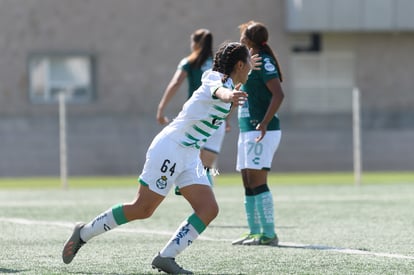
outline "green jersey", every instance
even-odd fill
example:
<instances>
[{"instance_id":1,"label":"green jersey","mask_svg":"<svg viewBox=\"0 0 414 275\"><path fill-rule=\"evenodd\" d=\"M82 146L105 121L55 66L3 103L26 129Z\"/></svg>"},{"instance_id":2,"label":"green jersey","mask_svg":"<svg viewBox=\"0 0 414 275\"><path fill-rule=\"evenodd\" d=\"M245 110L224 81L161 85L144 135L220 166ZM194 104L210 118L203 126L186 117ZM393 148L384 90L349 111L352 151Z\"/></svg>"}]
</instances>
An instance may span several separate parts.
<instances>
[{"instance_id":1,"label":"green jersey","mask_svg":"<svg viewBox=\"0 0 414 275\"><path fill-rule=\"evenodd\" d=\"M188 88L188 98L190 98L195 90L196 90L201 86L201 82L202 74L207 70L212 68L212 58L208 58L200 68L192 68L188 60L188 58L183 58L178 66L178 70L179 69L187 72Z\"/></svg>"},{"instance_id":2,"label":"green jersey","mask_svg":"<svg viewBox=\"0 0 414 275\"><path fill-rule=\"evenodd\" d=\"M247 100L243 106L238 107L238 120L240 131L245 132L256 130L256 126L262 121L266 113L271 100L272 96L266 85L268 81L274 78L279 78L279 73L274 59L270 56L262 52L258 53L262 59L261 70L252 70L249 74L247 82L240 89L248 94ZM267 130L280 130L280 121L276 113L268 125Z\"/></svg>"}]
</instances>

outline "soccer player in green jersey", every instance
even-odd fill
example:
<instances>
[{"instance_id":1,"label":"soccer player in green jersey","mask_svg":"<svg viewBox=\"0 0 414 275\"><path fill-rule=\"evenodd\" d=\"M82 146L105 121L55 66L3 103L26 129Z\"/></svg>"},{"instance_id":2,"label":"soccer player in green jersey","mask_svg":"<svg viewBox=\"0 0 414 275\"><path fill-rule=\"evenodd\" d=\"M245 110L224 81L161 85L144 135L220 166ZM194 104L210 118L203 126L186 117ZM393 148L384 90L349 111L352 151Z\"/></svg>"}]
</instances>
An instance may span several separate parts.
<instances>
[{"instance_id":1,"label":"soccer player in green jersey","mask_svg":"<svg viewBox=\"0 0 414 275\"><path fill-rule=\"evenodd\" d=\"M169 123L169 118L164 115L164 111L167 106L178 90L186 79L188 83L188 98L190 98L195 90L201 85L201 79L202 75L206 70L211 69L213 60L213 53L212 49L213 37L211 32L207 29L198 29L191 34L191 51L190 55L182 59L179 64L175 73L167 86L159 103L156 116L158 122L162 125ZM200 150L200 157L210 181L213 185L213 179L211 175L215 171L211 171L216 163L218 154L220 153L226 130L230 131L230 126L226 119L226 121L206 142ZM176 193L179 194L178 188L176 188Z\"/></svg>"},{"instance_id":2,"label":"soccer player in green jersey","mask_svg":"<svg viewBox=\"0 0 414 275\"><path fill-rule=\"evenodd\" d=\"M225 120L231 109L244 103L248 94L235 88L235 83L246 83L249 72L255 65L247 47L237 42L224 44L216 53L212 70L206 71L202 78L202 84L186 102L177 117L160 132L153 140L147 152L145 164L139 177L139 187L135 198L130 202L119 204L109 208L87 223L78 223L64 245L62 255L63 263L70 264L80 248L93 238L126 223L151 217L154 212L168 194L173 185L179 186L183 196L189 203L194 212L189 215L179 226L168 242L154 257L151 264L153 268L171 274L193 274L192 272L181 267L175 261L176 256L193 243L217 215L219 210L212 188L202 166L199 154L204 143L220 126Z\"/></svg>"},{"instance_id":3,"label":"soccer player in green jersey","mask_svg":"<svg viewBox=\"0 0 414 275\"><path fill-rule=\"evenodd\" d=\"M262 59L261 70L251 70L247 82L240 88L248 94L248 99L243 106L238 108L238 119L240 131L238 141L237 170L241 172L245 193L245 198L244 202L248 226L250 231L232 243L246 245L278 245L278 237L275 231L273 197L267 183L267 176L270 169L273 157L280 143L281 133L279 120L277 112L282 103L284 96L281 86L282 74L276 57L268 44L268 30L261 22L250 21L239 26L241 36L240 41L252 50L252 54L258 54Z\"/></svg>"}]
</instances>

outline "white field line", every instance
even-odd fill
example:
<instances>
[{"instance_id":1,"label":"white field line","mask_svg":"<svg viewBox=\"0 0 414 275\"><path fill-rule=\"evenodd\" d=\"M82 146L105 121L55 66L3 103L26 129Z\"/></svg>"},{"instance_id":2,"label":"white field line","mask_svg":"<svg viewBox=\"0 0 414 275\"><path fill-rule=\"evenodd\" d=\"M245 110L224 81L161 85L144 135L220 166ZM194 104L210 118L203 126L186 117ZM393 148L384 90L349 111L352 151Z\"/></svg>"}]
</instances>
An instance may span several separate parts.
<instances>
[{"instance_id":1,"label":"white field line","mask_svg":"<svg viewBox=\"0 0 414 275\"><path fill-rule=\"evenodd\" d=\"M367 255L371 256L391 258L402 259L407 259L414 260L414 256L409 256L398 254L385 253L379 252L374 252L363 250L347 248L336 247L332 247L323 245L319 245L301 244L286 242L282 242L278 244L280 247L291 248L299 248L306 249L319 250L335 252L347 254L363 255Z\"/></svg>"},{"instance_id":2,"label":"white field line","mask_svg":"<svg viewBox=\"0 0 414 275\"><path fill-rule=\"evenodd\" d=\"M349 248L333 247L322 245L301 244L288 242L280 242L279 245L280 248L307 249L316 250L320 250L339 253L358 255L363 255L389 258L414 260L414 256L410 256L398 254L385 253L379 252L374 252L363 250ZM18 218L8 218L0 217L0 223L11 223L23 225L55 226L58 227L73 228L74 224L70 222L54 221L45 221L33 220ZM135 234L140 233L156 235L163 235L170 236L175 232L169 231L161 231L149 229L127 229L117 228L116 232L131 233ZM230 242L231 240L226 239L212 238L200 236L198 239L208 241L213 241Z\"/></svg>"}]
</instances>

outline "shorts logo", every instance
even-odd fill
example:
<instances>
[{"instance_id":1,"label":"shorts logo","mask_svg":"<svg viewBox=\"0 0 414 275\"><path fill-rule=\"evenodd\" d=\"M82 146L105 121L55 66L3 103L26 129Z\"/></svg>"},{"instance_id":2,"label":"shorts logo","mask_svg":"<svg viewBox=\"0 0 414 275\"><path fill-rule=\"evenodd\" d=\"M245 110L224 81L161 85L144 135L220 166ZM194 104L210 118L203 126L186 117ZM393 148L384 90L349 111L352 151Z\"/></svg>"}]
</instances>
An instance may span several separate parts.
<instances>
[{"instance_id":1,"label":"shorts logo","mask_svg":"<svg viewBox=\"0 0 414 275\"><path fill-rule=\"evenodd\" d=\"M167 185L167 177L165 176L161 176L161 178L159 178L156 182L156 186L160 189L165 189Z\"/></svg>"},{"instance_id":2,"label":"shorts logo","mask_svg":"<svg viewBox=\"0 0 414 275\"><path fill-rule=\"evenodd\" d=\"M257 165L260 164L260 158L258 157L254 157L256 158L253 158L252 162Z\"/></svg>"}]
</instances>

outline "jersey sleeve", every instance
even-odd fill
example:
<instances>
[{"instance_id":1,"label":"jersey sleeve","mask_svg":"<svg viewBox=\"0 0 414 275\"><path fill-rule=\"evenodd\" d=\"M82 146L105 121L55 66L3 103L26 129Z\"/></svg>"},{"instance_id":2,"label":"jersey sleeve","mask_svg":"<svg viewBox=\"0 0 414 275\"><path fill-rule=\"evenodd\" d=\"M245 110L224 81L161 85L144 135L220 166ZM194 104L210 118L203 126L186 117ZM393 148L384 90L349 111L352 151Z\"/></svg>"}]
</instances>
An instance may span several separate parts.
<instances>
[{"instance_id":1,"label":"jersey sleeve","mask_svg":"<svg viewBox=\"0 0 414 275\"><path fill-rule=\"evenodd\" d=\"M204 71L202 78L202 83L208 87L210 94L210 95L214 97L214 94L217 89L223 86L222 79L221 81L222 77L221 74L218 72L210 70L209 70L205 72Z\"/></svg>"},{"instance_id":2,"label":"jersey sleeve","mask_svg":"<svg viewBox=\"0 0 414 275\"><path fill-rule=\"evenodd\" d=\"M190 68L190 64L189 63L188 58L183 58L180 62L177 67L177 70L182 70L188 72L189 72Z\"/></svg>"},{"instance_id":3,"label":"jersey sleeve","mask_svg":"<svg viewBox=\"0 0 414 275\"><path fill-rule=\"evenodd\" d=\"M279 74L275 61L271 58L267 56L265 56L262 63L260 73L261 77L265 83L270 80L274 78L279 78Z\"/></svg>"}]
</instances>

